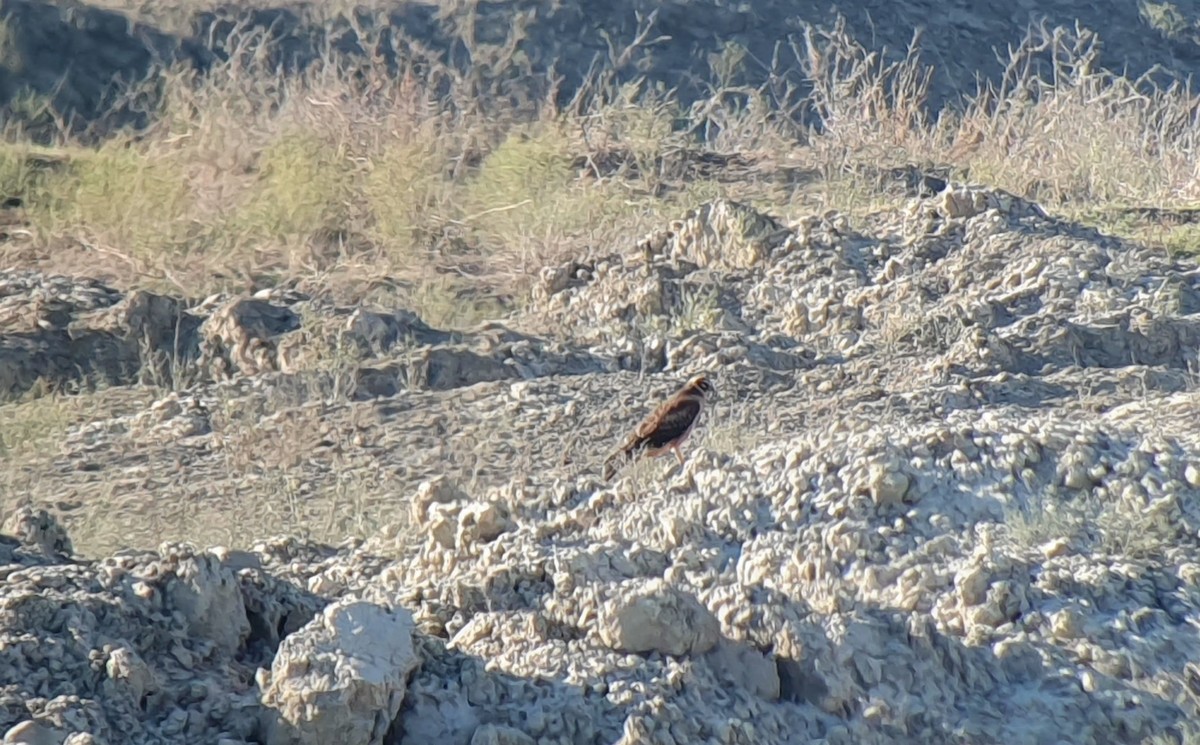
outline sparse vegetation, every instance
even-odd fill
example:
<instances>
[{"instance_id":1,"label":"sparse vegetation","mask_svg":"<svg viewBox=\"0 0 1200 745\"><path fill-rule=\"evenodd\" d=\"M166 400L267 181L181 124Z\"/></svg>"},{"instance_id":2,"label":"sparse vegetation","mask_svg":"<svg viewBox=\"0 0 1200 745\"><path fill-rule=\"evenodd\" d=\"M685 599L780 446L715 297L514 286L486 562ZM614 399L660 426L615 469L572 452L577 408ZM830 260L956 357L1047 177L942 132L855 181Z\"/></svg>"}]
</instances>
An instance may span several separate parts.
<instances>
[{"instance_id":1,"label":"sparse vegetation","mask_svg":"<svg viewBox=\"0 0 1200 745\"><path fill-rule=\"evenodd\" d=\"M732 456L746 453L768 437L762 428L762 422L748 421L743 417L739 417L738 407L735 403L727 406L718 406L711 416L708 424L704 426L697 440L697 445L716 452Z\"/></svg>"},{"instance_id":2,"label":"sparse vegetation","mask_svg":"<svg viewBox=\"0 0 1200 745\"><path fill-rule=\"evenodd\" d=\"M943 69L970 69L979 56L885 55L858 44L840 22L822 30L793 19L755 19L760 4L715 9L796 32L764 57L761 39L710 26L685 57L701 71L676 76L677 39L655 38L657 9L611 33L589 5L581 35L545 46L576 7L455 0L403 6L437 37L368 1L264 8L255 28L226 27L218 0L93 0L155 22L145 35L214 33L212 69L201 72L169 59L83 124L59 120L73 96L20 69L30 45L0 24L0 94L10 97L0 136L0 498L5 553L8 708L0 737L62 740L68 727L144 739L239 740L301 733L272 725L272 691L297 693L303 728L353 710L369 733L440 739L879 740L1113 738L1154 745L1195 742L1200 672L1196 667L1200 445L1196 432L1200 287L1190 254L1200 254L1197 95L1099 71L1098 40L1084 29L1035 27L1010 53L1002 77L944 105ZM635 462L604 484L601 465L623 435L678 382L703 368L719 391L682 451ZM379 706L311 707L312 671L288 661L316 650L333 665L347 626L329 613L305 629L308 616L336 597L350 608L359 651L379 632L398 650L338 679ZM1181 4L1142 2L1142 35L1188 44L1196 27ZM94 563L59 555L58 520L84 558L159 546ZM538 73L579 48L596 64ZM87 38L90 2L61 26Z\"/></svg>"},{"instance_id":3,"label":"sparse vegetation","mask_svg":"<svg viewBox=\"0 0 1200 745\"><path fill-rule=\"evenodd\" d=\"M589 83L592 95L559 107L549 96L518 96L504 79L527 64L513 43L522 29L510 28L508 42L475 48L479 68L467 79L446 68L388 70L382 59L349 61L333 52L301 73L281 77L247 52L259 39L230 37L231 56L206 76L168 66L124 100L155 101L148 130L112 130L96 145L61 128L51 147L34 145L30 130L13 117L0 144L0 192L22 196L31 239L0 244L0 259L50 268L103 257L106 274L196 296L219 290L260 289L294 278L319 278L341 301L376 300L411 308L435 326L463 328L519 310L540 267L592 250L605 251L705 200L725 196L781 214L831 209L860 214L895 201L896 194L880 187L880 174L913 163L938 164L963 177L1037 199L1048 208L1179 254L1197 251L1193 226L1106 215L1113 203L1186 210L1199 198L1195 173L1200 137L1196 97L1184 87L1159 89L1094 70L1097 40L1089 33L1037 28L1012 52L1003 82L941 112L927 111L930 69L915 51L890 64L852 39L841 24L800 34L788 52L810 88L803 97L782 76L760 91L737 84L748 53L733 43L712 56L711 98L686 108L669 92L634 83L614 84L601 72ZM32 453L62 429L64 403L56 397L5 406L12 425L0 435L7 454ZM246 534L312 523L344 530L308 493L290 517L260 509L291 486L273 482L259 496L231 490L229 498L243 505ZM721 314L715 291L689 286L662 333L713 330ZM344 405L352 373L345 349L316 359L307 371L333 383L304 397ZM944 348L956 338L957 325L924 327L903 308L889 318L895 342ZM714 426L709 446L729 452L746 445L748 434L727 421ZM10 103L44 127L49 106L23 94ZM733 153L742 165L722 171L698 168L700 159ZM1146 4L1144 12L1182 33L1171 5ZM232 417L223 425L231 438L257 435L255 426ZM282 426L273 443L313 430L316 420ZM338 503L379 485L339 484ZM0 62L11 57L11 36L0 28ZM1057 65L1046 75L1032 61L1051 52ZM171 531L200 529L185 519Z\"/></svg>"},{"instance_id":4,"label":"sparse vegetation","mask_svg":"<svg viewBox=\"0 0 1200 745\"><path fill-rule=\"evenodd\" d=\"M259 285L336 267L343 289L377 276L401 277L411 284L413 300L438 304L438 294L459 295L441 275L470 276L472 293L511 311L536 267L586 248L611 244L647 222L707 198L726 196L776 209L868 211L893 198L879 191L878 172L910 163L942 163L969 178L1037 199L1069 216L1084 217L1113 202L1184 208L1196 201L1197 98L1181 86L1165 90L1093 71L1097 40L1085 31L1074 36L1038 28L1012 53L1006 78L955 109L927 113L929 69L914 51L899 63L886 64L838 28L810 33L792 51L812 90L793 110L773 110L762 92L735 92L731 79L745 58L731 50L712 62L720 71L710 102L686 111L666 93L625 85L581 109L561 110L547 102L524 102L505 109L469 100L471 89L445 72L403 76L397 87L382 67L348 67L333 54L301 75L279 80L236 56L202 80L171 67L152 82L165 92L148 132L117 131L93 148L60 133L53 169L44 168L45 152L33 152L17 124L9 127L0 159L0 188L26 196L39 247L89 246L122 257L127 268L196 291ZM743 154L753 166L735 178L684 177L690 151L707 149ZM823 176L813 184L775 178L784 165L802 164ZM1188 232L1172 229L1157 236L1171 250L1192 251ZM1051 77L1037 74L1031 60L1052 50L1059 62ZM1153 238L1155 229L1130 220L1124 230ZM495 78L516 58L497 58Z\"/></svg>"},{"instance_id":5,"label":"sparse vegetation","mask_svg":"<svg viewBox=\"0 0 1200 745\"><path fill-rule=\"evenodd\" d=\"M1139 5L1139 11L1143 19L1152 27L1168 38L1176 38L1189 32L1196 33L1196 23L1188 19L1178 5L1169 1L1163 2L1153 2L1149 0L1140 0Z\"/></svg>"}]
</instances>

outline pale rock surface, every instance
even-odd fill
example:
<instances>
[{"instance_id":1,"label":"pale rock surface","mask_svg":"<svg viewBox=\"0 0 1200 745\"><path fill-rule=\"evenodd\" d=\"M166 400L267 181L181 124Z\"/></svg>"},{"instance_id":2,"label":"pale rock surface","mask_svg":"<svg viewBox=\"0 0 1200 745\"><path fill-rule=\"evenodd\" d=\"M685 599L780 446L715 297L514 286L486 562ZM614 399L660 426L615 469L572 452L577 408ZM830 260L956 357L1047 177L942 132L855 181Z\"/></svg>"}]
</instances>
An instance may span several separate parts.
<instances>
[{"instance_id":1,"label":"pale rock surface","mask_svg":"<svg viewBox=\"0 0 1200 745\"><path fill-rule=\"evenodd\" d=\"M620 595L606 603L599 616L600 636L614 650L638 653L657 652L664 655L682 656L703 654L714 647L719 638L719 625L712 613L692 596L668 585L659 579L640 586L624 588Z\"/></svg>"},{"instance_id":2,"label":"pale rock surface","mask_svg":"<svg viewBox=\"0 0 1200 745\"><path fill-rule=\"evenodd\" d=\"M73 553L73 546L67 533L53 515L45 509L35 509L28 506L23 506L6 516L0 529L0 533L16 538L25 548L36 551L49 558L60 556L67 556Z\"/></svg>"},{"instance_id":3,"label":"pale rock surface","mask_svg":"<svg viewBox=\"0 0 1200 745\"><path fill-rule=\"evenodd\" d=\"M535 745L535 739L514 728L487 724L476 729L470 740L470 745Z\"/></svg>"},{"instance_id":4,"label":"pale rock surface","mask_svg":"<svg viewBox=\"0 0 1200 745\"><path fill-rule=\"evenodd\" d=\"M381 745L405 697L407 677L420 661L413 650L411 613L401 609L391 609L364 601L343 601L331 604L307 626L283 639L270 669L259 674L266 741L269 745L340 743L347 745Z\"/></svg>"},{"instance_id":5,"label":"pale rock surface","mask_svg":"<svg viewBox=\"0 0 1200 745\"><path fill-rule=\"evenodd\" d=\"M714 671L732 685L746 690L767 701L778 701L781 691L781 685L778 662L767 655L748 644L723 640L708 654L707 661Z\"/></svg>"},{"instance_id":6,"label":"pale rock surface","mask_svg":"<svg viewBox=\"0 0 1200 745\"><path fill-rule=\"evenodd\" d=\"M457 516L458 530L455 543L460 547L467 547L473 544L490 542L513 527L508 506L502 502L473 502L464 506Z\"/></svg>"},{"instance_id":7,"label":"pale rock surface","mask_svg":"<svg viewBox=\"0 0 1200 745\"><path fill-rule=\"evenodd\" d=\"M184 559L176 567L174 580L167 585L164 595L167 603L180 611L189 621L189 628L197 635L211 640L230 653L238 649L251 631L243 596L237 578L231 570L224 566L218 557L209 552Z\"/></svg>"},{"instance_id":8,"label":"pale rock surface","mask_svg":"<svg viewBox=\"0 0 1200 745\"><path fill-rule=\"evenodd\" d=\"M160 689L160 684L154 672L135 650L125 647L111 650L105 666L106 671L115 688L121 690L140 706L145 696L157 693Z\"/></svg>"},{"instance_id":9,"label":"pale rock surface","mask_svg":"<svg viewBox=\"0 0 1200 745\"><path fill-rule=\"evenodd\" d=\"M52 728L47 727L31 720L27 720L10 728L5 734L3 740L3 745L63 745L66 735Z\"/></svg>"}]
</instances>

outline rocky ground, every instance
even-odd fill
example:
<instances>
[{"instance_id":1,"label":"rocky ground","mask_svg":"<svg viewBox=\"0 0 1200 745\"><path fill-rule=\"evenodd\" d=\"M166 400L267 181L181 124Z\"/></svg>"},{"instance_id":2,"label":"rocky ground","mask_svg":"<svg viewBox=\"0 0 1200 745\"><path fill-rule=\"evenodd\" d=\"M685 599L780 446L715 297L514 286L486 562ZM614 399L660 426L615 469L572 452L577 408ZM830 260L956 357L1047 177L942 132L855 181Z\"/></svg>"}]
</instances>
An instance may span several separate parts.
<instances>
[{"instance_id":1,"label":"rocky ground","mask_svg":"<svg viewBox=\"0 0 1200 745\"><path fill-rule=\"evenodd\" d=\"M432 328L403 308L339 308L314 287L294 285L244 297L176 298L18 270L0 274L0 391L27 407L84 375L108 412L98 420L61 414L53 437L8 455L0 563L0 728L7 743L1044 743L1196 742L1200 705L1200 453L1196 369L1200 330L1200 267L1048 215L1039 207L991 189L957 185L866 217L763 215L735 202L711 201L649 236L544 272L523 316L460 333ZM605 485L597 465L652 402L698 370L713 373L721 395L681 468L668 458L639 464ZM250 539L267 519L369 537L333 546L305 538Z\"/></svg>"}]
</instances>

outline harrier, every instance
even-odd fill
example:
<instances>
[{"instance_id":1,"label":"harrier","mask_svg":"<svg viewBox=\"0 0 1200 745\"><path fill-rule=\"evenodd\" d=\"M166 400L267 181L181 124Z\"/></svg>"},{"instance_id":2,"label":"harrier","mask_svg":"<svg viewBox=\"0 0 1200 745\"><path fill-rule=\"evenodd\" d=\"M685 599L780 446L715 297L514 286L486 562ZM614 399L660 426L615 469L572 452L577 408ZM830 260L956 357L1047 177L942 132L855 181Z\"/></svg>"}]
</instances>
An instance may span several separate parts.
<instances>
[{"instance_id":1,"label":"harrier","mask_svg":"<svg viewBox=\"0 0 1200 745\"><path fill-rule=\"evenodd\" d=\"M700 374L688 380L683 386L638 424L621 445L604 463L603 480L609 481L620 467L643 456L656 457L670 451L674 453L681 466L685 462L680 449L702 414L707 402L716 396L716 388L706 375Z\"/></svg>"}]
</instances>

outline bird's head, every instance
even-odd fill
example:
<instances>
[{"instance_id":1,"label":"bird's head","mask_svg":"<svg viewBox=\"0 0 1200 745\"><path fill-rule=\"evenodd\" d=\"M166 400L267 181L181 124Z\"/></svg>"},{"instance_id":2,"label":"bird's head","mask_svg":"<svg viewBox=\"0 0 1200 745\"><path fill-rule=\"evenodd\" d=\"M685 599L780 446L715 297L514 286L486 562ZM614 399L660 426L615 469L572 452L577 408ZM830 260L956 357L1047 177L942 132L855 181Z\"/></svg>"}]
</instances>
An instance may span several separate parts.
<instances>
[{"instance_id":1,"label":"bird's head","mask_svg":"<svg viewBox=\"0 0 1200 745\"><path fill-rule=\"evenodd\" d=\"M684 387L685 391L696 394L709 401L714 400L717 394L717 390L711 378L706 374L701 373L694 376L688 380Z\"/></svg>"}]
</instances>

